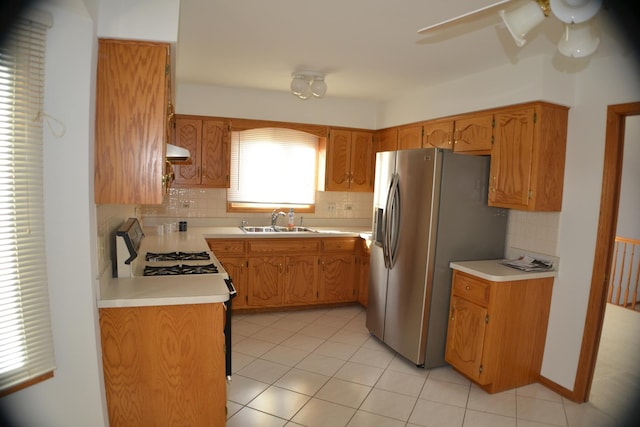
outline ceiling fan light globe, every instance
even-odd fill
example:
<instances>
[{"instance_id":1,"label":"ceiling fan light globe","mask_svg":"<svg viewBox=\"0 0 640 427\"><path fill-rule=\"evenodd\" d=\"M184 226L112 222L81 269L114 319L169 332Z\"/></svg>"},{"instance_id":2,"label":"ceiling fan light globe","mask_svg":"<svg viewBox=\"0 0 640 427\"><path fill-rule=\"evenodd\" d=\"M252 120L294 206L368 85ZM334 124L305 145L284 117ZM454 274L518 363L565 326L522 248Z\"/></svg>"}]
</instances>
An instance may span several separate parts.
<instances>
[{"instance_id":1,"label":"ceiling fan light globe","mask_svg":"<svg viewBox=\"0 0 640 427\"><path fill-rule=\"evenodd\" d=\"M591 20L598 12L602 5L602 0L550 0L550 7L553 14L561 21L567 24L578 24Z\"/></svg>"},{"instance_id":2,"label":"ceiling fan light globe","mask_svg":"<svg viewBox=\"0 0 640 427\"><path fill-rule=\"evenodd\" d=\"M298 76L294 76L294 78L292 79L290 87L293 94L297 96L298 96L306 90L309 86L309 84L307 80L302 77Z\"/></svg>"},{"instance_id":3,"label":"ceiling fan light globe","mask_svg":"<svg viewBox=\"0 0 640 427\"><path fill-rule=\"evenodd\" d=\"M499 14L502 20L509 31L517 46L521 47L526 43L526 39L524 37L529 31L544 21L545 16L544 13L540 7L535 1L531 1L518 8L508 12L500 9Z\"/></svg>"},{"instance_id":4,"label":"ceiling fan light globe","mask_svg":"<svg viewBox=\"0 0 640 427\"><path fill-rule=\"evenodd\" d=\"M558 49L560 53L568 57L579 58L586 57L594 53L598 48L600 40L598 36L594 34L592 22L585 22L587 23L573 24L566 24L564 29L562 38L558 43Z\"/></svg>"},{"instance_id":5,"label":"ceiling fan light globe","mask_svg":"<svg viewBox=\"0 0 640 427\"><path fill-rule=\"evenodd\" d=\"M310 86L311 91L314 97L321 98L326 94L327 86L323 79L317 79L313 80Z\"/></svg>"}]
</instances>

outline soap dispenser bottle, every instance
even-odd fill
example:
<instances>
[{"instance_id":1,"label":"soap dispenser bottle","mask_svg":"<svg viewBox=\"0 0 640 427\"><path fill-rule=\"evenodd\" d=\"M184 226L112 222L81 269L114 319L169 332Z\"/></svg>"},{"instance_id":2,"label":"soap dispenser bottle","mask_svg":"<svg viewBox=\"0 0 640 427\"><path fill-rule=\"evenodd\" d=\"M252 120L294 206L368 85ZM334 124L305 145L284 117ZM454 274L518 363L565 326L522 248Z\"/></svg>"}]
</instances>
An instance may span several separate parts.
<instances>
[{"instance_id":1,"label":"soap dispenser bottle","mask_svg":"<svg viewBox=\"0 0 640 427\"><path fill-rule=\"evenodd\" d=\"M294 216L294 212L293 208L291 208L289 209L288 218L288 227L291 228L294 226L294 220L295 220Z\"/></svg>"}]
</instances>

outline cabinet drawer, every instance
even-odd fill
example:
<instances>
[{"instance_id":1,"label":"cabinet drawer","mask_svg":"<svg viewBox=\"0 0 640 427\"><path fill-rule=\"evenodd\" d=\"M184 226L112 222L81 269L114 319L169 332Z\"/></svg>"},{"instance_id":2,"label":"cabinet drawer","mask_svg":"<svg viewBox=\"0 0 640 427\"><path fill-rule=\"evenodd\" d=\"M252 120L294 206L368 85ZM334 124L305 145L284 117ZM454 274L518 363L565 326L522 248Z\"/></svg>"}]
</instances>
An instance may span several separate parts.
<instances>
[{"instance_id":1,"label":"cabinet drawer","mask_svg":"<svg viewBox=\"0 0 640 427\"><path fill-rule=\"evenodd\" d=\"M277 253L289 254L308 253L318 252L320 247L320 239L292 239L288 240L280 239L257 239L248 241L248 248L249 252L254 254Z\"/></svg>"},{"instance_id":2,"label":"cabinet drawer","mask_svg":"<svg viewBox=\"0 0 640 427\"><path fill-rule=\"evenodd\" d=\"M337 251L354 252L356 245L356 239L352 238L344 239L346 238L334 238L330 239L324 239L322 242L322 247L323 251Z\"/></svg>"},{"instance_id":3,"label":"cabinet drawer","mask_svg":"<svg viewBox=\"0 0 640 427\"><path fill-rule=\"evenodd\" d=\"M230 240L212 239L208 239L207 242L210 249L217 257L229 255L243 255L245 252L245 240L240 239Z\"/></svg>"},{"instance_id":4,"label":"cabinet drawer","mask_svg":"<svg viewBox=\"0 0 640 427\"><path fill-rule=\"evenodd\" d=\"M477 303L486 307L489 303L490 295L490 283L466 274L455 271L454 273L453 286L453 294Z\"/></svg>"}]
</instances>

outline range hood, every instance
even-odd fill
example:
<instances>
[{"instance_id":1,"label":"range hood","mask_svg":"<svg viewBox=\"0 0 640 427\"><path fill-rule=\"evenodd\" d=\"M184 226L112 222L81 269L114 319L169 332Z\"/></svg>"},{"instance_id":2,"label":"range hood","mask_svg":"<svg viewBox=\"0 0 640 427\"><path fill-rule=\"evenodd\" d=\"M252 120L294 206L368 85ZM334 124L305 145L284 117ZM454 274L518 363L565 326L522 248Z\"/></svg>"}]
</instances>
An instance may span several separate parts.
<instances>
[{"instance_id":1,"label":"range hood","mask_svg":"<svg viewBox=\"0 0 640 427\"><path fill-rule=\"evenodd\" d=\"M172 144L166 144L166 157L167 161L172 162L183 162L188 160L190 156L190 152L186 149Z\"/></svg>"}]
</instances>

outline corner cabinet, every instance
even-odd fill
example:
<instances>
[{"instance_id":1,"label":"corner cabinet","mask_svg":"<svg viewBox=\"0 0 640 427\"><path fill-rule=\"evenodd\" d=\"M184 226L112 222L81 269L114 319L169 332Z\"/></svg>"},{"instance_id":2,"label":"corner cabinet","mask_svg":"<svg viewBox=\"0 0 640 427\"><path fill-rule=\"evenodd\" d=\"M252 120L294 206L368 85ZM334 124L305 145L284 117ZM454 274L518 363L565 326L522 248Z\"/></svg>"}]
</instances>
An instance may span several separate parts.
<instances>
[{"instance_id":1,"label":"corner cabinet","mask_svg":"<svg viewBox=\"0 0 640 427\"><path fill-rule=\"evenodd\" d=\"M230 183L230 126L228 121L180 116L176 116L175 123L175 144L190 151L191 157L188 162L174 164L175 176L174 187L191 187L228 188Z\"/></svg>"},{"instance_id":2,"label":"corner cabinet","mask_svg":"<svg viewBox=\"0 0 640 427\"><path fill-rule=\"evenodd\" d=\"M491 152L491 161L488 205L498 207L534 211L560 211L562 202L568 114L568 108L562 106L539 102L499 110L495 114L494 142Z\"/></svg>"},{"instance_id":3,"label":"corner cabinet","mask_svg":"<svg viewBox=\"0 0 640 427\"><path fill-rule=\"evenodd\" d=\"M165 193L171 182L171 174L166 169L166 145L171 113L170 98L170 46L166 43L105 39L100 39L97 68L95 142L94 191L96 204L161 204Z\"/></svg>"},{"instance_id":4,"label":"corner cabinet","mask_svg":"<svg viewBox=\"0 0 640 427\"><path fill-rule=\"evenodd\" d=\"M373 177L374 173L373 152L373 133L371 132L331 129L329 135L326 154L326 178L325 187L327 191L373 192Z\"/></svg>"},{"instance_id":5,"label":"corner cabinet","mask_svg":"<svg viewBox=\"0 0 640 427\"><path fill-rule=\"evenodd\" d=\"M539 380L547 328L553 281L553 277L497 282L487 280L454 269L445 355L445 360L461 373L476 383L487 392L494 393L533 383Z\"/></svg>"}]
</instances>

